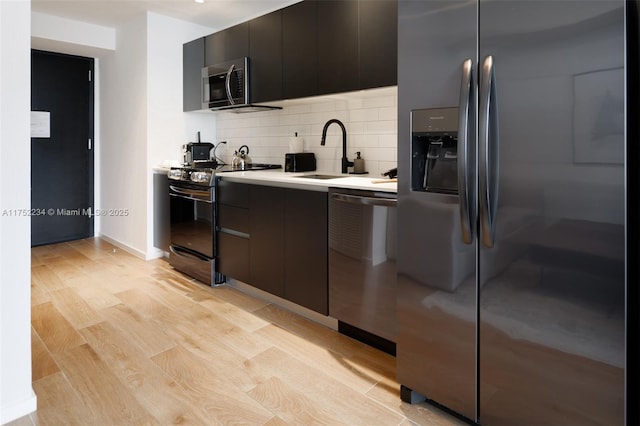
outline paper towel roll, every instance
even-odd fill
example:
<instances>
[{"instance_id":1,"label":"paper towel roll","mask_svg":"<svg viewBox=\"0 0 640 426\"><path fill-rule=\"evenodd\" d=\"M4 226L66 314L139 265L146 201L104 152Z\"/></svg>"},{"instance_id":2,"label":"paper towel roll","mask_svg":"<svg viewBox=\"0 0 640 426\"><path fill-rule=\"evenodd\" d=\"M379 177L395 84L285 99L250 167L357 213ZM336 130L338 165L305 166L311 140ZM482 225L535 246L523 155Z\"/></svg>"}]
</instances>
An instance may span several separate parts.
<instances>
[{"instance_id":1,"label":"paper towel roll","mask_svg":"<svg viewBox=\"0 0 640 426\"><path fill-rule=\"evenodd\" d=\"M291 137L289 143L289 152L292 153L302 153L304 149L304 140L302 137L298 137L296 132L295 137Z\"/></svg>"}]
</instances>

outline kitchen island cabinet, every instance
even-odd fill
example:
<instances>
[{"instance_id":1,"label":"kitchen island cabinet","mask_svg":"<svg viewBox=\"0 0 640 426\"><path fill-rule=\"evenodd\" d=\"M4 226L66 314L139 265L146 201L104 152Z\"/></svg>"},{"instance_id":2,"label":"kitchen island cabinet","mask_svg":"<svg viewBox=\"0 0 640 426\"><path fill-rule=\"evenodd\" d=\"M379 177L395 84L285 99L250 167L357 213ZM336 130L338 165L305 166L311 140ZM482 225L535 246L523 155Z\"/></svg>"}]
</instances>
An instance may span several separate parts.
<instances>
[{"instance_id":1,"label":"kitchen island cabinet","mask_svg":"<svg viewBox=\"0 0 640 426\"><path fill-rule=\"evenodd\" d=\"M230 277L324 315L328 314L327 193L279 187L226 182L223 178L218 185L219 195L219 272Z\"/></svg>"}]
</instances>

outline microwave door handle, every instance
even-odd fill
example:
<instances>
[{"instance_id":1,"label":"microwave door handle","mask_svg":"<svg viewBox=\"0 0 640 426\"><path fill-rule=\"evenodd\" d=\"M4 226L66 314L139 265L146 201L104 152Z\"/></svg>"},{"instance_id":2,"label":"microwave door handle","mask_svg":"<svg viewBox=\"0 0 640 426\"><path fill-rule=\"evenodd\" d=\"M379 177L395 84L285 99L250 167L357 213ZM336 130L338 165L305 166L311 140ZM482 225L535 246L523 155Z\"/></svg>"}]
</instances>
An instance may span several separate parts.
<instances>
[{"instance_id":1,"label":"microwave door handle","mask_svg":"<svg viewBox=\"0 0 640 426\"><path fill-rule=\"evenodd\" d=\"M232 73L234 72L235 66L233 63L229 68L226 74L225 85L227 97L230 104L230 105L234 105L235 103L231 91L231 85L230 87L231 77Z\"/></svg>"}]
</instances>

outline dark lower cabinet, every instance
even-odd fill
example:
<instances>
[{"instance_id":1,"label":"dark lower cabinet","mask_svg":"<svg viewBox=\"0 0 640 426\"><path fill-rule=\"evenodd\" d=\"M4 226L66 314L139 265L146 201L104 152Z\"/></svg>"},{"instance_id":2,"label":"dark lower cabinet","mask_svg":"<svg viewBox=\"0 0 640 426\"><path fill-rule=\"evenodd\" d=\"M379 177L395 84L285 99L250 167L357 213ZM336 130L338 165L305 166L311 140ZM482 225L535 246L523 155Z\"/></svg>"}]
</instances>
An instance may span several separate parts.
<instances>
[{"instance_id":1,"label":"dark lower cabinet","mask_svg":"<svg viewBox=\"0 0 640 426\"><path fill-rule=\"evenodd\" d=\"M240 184L221 180L217 184L218 224L217 241L217 271L226 276L245 282L250 282L249 254L249 185Z\"/></svg>"},{"instance_id":2,"label":"dark lower cabinet","mask_svg":"<svg viewBox=\"0 0 640 426\"><path fill-rule=\"evenodd\" d=\"M219 271L225 275L324 315L328 315L327 193L321 192L226 182L222 180L218 187L219 221L218 243Z\"/></svg>"},{"instance_id":3,"label":"dark lower cabinet","mask_svg":"<svg viewBox=\"0 0 640 426\"><path fill-rule=\"evenodd\" d=\"M327 248L328 240L327 193L301 190L287 189L285 203L285 298L297 304L328 316L328 271Z\"/></svg>"},{"instance_id":4,"label":"dark lower cabinet","mask_svg":"<svg viewBox=\"0 0 640 426\"><path fill-rule=\"evenodd\" d=\"M249 255L249 237L234 235L223 231L218 233L218 255L217 262L218 272L224 275L247 283L250 282Z\"/></svg>"},{"instance_id":5,"label":"dark lower cabinet","mask_svg":"<svg viewBox=\"0 0 640 426\"><path fill-rule=\"evenodd\" d=\"M285 224L284 208L285 204L285 189L274 187L250 185L249 214L250 236L250 279L249 284L260 289L280 297L285 297L285 283L284 258L285 240L284 236Z\"/></svg>"},{"instance_id":6,"label":"dark lower cabinet","mask_svg":"<svg viewBox=\"0 0 640 426\"><path fill-rule=\"evenodd\" d=\"M154 186L153 192L154 206L154 246L166 252L169 252L170 238L170 220L169 216L170 206L169 185L170 181L166 172L155 172L153 176Z\"/></svg>"}]
</instances>

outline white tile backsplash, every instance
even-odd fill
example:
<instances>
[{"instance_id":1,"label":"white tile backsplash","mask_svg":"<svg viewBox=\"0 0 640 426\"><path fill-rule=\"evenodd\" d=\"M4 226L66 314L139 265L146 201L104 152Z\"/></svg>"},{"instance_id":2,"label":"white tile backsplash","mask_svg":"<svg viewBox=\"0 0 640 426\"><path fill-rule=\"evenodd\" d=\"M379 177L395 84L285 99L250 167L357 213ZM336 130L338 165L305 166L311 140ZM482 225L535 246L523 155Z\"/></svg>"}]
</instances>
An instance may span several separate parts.
<instances>
[{"instance_id":1,"label":"white tile backsplash","mask_svg":"<svg viewBox=\"0 0 640 426\"><path fill-rule=\"evenodd\" d=\"M343 122L347 131L347 156L351 161L356 157L355 153L359 151L365 160L365 167L371 177L377 177L390 168L396 167L397 157L397 87L385 88L337 95L309 98L279 103L284 109L247 114L222 113L216 115L217 141L226 140L227 144L221 146L216 152L225 162L231 163L234 151L242 145L249 145L251 161L258 163L274 163L284 165L284 158L289 149L289 139L297 132L304 140L304 152L315 152L318 170L337 173L341 171L342 137L339 125L333 124L329 127L325 146L320 145L322 129L327 120L336 118Z\"/></svg>"}]
</instances>

